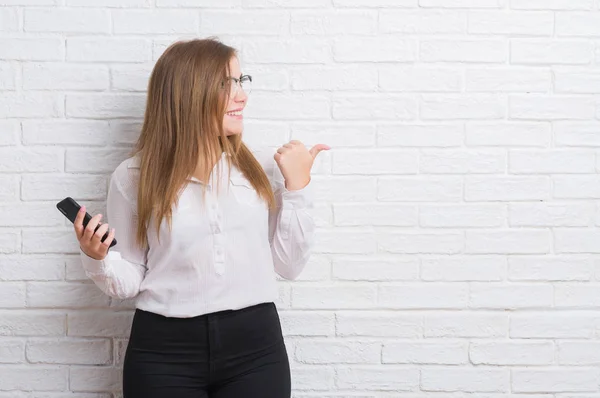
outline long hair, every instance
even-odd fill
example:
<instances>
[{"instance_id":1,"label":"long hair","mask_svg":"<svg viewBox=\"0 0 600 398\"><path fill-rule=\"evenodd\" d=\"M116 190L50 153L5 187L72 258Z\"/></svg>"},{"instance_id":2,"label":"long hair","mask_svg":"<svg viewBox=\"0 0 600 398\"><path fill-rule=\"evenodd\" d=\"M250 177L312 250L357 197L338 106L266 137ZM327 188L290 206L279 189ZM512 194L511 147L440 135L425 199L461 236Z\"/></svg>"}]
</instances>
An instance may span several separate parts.
<instances>
[{"instance_id":1,"label":"long hair","mask_svg":"<svg viewBox=\"0 0 600 398\"><path fill-rule=\"evenodd\" d=\"M262 167L238 134L226 136L223 129L223 122L229 98L231 79L228 79L230 58L237 56L236 50L213 38L177 42L168 47L158 60L152 72L148 86L147 101L142 131L132 153L140 156L140 171L137 207L138 213L136 243L144 248L148 247L147 232L153 216L158 236L162 220L166 218L171 228L172 208L190 176L196 171L208 177L216 161L225 153L229 167L233 165L240 169L262 199L271 207L275 204L274 195L267 177ZM204 185L203 194L207 193Z\"/></svg>"}]
</instances>

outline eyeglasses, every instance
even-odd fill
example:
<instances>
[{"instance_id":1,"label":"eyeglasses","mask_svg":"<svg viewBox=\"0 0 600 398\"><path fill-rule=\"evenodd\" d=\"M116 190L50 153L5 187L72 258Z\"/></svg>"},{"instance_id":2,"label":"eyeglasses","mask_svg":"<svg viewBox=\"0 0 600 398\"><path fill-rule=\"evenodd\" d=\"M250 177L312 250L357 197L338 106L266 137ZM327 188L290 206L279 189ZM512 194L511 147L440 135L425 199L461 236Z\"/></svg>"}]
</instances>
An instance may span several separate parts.
<instances>
[{"instance_id":1,"label":"eyeglasses","mask_svg":"<svg viewBox=\"0 0 600 398\"><path fill-rule=\"evenodd\" d=\"M234 97L237 95L240 88L248 95L250 94L252 86L252 77L249 75L242 75L238 78L232 77L227 77L233 82L230 85L231 90L229 96ZM225 82L223 82L222 87L225 88Z\"/></svg>"}]
</instances>

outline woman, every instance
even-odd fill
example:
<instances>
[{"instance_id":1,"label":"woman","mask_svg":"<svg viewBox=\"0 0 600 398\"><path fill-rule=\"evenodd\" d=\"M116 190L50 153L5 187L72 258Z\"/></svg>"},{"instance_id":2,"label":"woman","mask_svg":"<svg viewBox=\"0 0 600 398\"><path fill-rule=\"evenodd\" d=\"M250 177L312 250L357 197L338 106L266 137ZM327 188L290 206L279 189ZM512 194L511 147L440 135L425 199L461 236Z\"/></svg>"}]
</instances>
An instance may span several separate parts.
<instances>
[{"instance_id":1,"label":"woman","mask_svg":"<svg viewBox=\"0 0 600 398\"><path fill-rule=\"evenodd\" d=\"M253 153L242 143L243 113L251 77L242 75L235 50L213 39L174 43L158 60L150 78L144 124L132 157L120 164L112 175L107 200L108 223L99 224L103 215L95 215L84 230L82 223L85 207L78 214L74 227L81 249L82 263L87 275L108 295L122 299L136 297L136 309L123 369L124 398L252 398L281 398L290 396L290 370L274 300L278 297L274 272L289 280L296 277L308 261L315 224L306 209L312 205L310 171L317 153L329 147L320 143L310 150L296 140L285 144L273 154L265 151ZM119 244L108 253L108 248L116 234ZM108 232L108 236L103 243L100 238Z\"/></svg>"}]
</instances>

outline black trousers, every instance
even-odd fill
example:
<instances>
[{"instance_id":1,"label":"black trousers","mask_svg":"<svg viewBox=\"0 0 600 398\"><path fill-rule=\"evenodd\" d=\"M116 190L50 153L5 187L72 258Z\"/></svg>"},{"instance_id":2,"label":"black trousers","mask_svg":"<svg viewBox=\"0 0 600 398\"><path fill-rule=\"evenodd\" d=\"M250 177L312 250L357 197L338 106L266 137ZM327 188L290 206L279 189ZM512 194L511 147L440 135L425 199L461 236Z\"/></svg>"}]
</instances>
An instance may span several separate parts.
<instances>
[{"instance_id":1,"label":"black trousers","mask_svg":"<svg viewBox=\"0 0 600 398\"><path fill-rule=\"evenodd\" d=\"M191 318L171 318L140 310L136 310L124 362L123 377L123 388L124 398L289 398L291 394L290 369L279 318L274 303L265 303L234 311L224 311Z\"/></svg>"}]
</instances>

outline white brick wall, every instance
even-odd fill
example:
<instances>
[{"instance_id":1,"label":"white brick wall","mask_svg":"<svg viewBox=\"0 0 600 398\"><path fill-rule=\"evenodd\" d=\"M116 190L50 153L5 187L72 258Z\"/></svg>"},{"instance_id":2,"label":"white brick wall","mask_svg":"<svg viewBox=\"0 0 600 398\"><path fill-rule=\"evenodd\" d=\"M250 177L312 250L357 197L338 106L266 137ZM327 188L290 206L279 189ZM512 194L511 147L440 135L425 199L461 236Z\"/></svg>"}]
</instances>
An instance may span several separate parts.
<instances>
[{"instance_id":1,"label":"white brick wall","mask_svg":"<svg viewBox=\"0 0 600 398\"><path fill-rule=\"evenodd\" d=\"M600 0L1 0L0 5L0 398L120 398L121 369L131 321L132 303L109 299L85 278L69 223L54 209L55 202L70 194L96 212L104 212L108 176L125 155L139 132L149 74L156 59L177 38L217 35L240 50L244 71L256 77L247 117L245 138L249 144L275 146L295 137L310 145L323 141L335 148L319 156L314 175L318 205L314 212L319 229L315 252L304 274L295 282L280 281L278 305L292 363L294 398L363 398L490 397L571 398L600 396L600 53Z\"/></svg>"}]
</instances>

